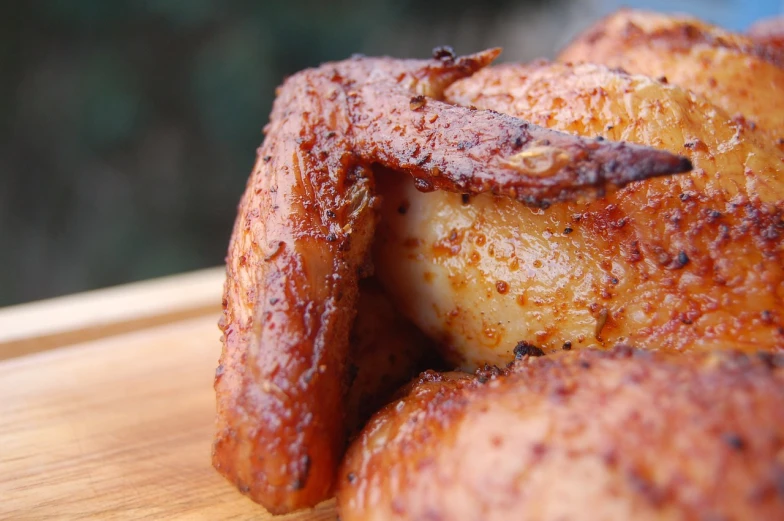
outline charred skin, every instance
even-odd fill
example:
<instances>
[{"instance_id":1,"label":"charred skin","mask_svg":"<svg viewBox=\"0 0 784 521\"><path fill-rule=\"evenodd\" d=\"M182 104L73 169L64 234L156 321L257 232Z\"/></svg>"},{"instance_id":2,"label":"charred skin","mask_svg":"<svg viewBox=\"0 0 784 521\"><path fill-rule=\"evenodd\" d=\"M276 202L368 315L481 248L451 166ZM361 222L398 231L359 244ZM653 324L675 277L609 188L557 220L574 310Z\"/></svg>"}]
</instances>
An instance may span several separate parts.
<instances>
[{"instance_id":1,"label":"charred skin","mask_svg":"<svg viewBox=\"0 0 784 521\"><path fill-rule=\"evenodd\" d=\"M444 51L431 61L358 58L306 70L289 78L278 91L263 145L241 201L229 249L221 325L224 345L215 381L217 400L217 432L213 449L213 466L243 492L275 514L312 506L329 496L346 437L346 363L350 329L355 315L358 279L369 272L368 250L377 219L375 189L371 166L375 164L415 176L423 188L473 193L488 191L513 195L532 204L545 205L554 200L647 177L689 170L689 162L671 154L639 146L602 143L553 133L501 114L450 106L438 100L448 85L488 64L498 53L497 49L458 59ZM564 155L575 161L544 170L517 157L545 146L557 157Z\"/></svg>"},{"instance_id":2,"label":"charred skin","mask_svg":"<svg viewBox=\"0 0 784 521\"><path fill-rule=\"evenodd\" d=\"M371 84L362 90L364 106L355 108L353 126L356 146L382 165L396 171L405 171L413 176L418 190L425 192L439 190L456 193L474 194L488 192L520 200L532 206L547 206L553 202L573 199L622 186L630 182L668 173L689 171L692 165L685 158L656 153L625 143L602 143L598 141L576 140L574 136L549 130L497 112L476 110L435 101L397 94L388 86L379 87Z\"/></svg>"},{"instance_id":3,"label":"charred skin","mask_svg":"<svg viewBox=\"0 0 784 521\"><path fill-rule=\"evenodd\" d=\"M665 15L651 12L623 9L594 24L561 52L558 59L564 62L581 62L596 63L655 78L665 78L669 82L695 92L733 116L740 114L772 133L775 139L784 134L784 48L775 44L733 33L689 17Z\"/></svg>"},{"instance_id":4,"label":"charred skin","mask_svg":"<svg viewBox=\"0 0 784 521\"><path fill-rule=\"evenodd\" d=\"M524 356L505 370L494 368L477 371L477 375L425 373L403 396L376 414L348 450L340 472L337 493L340 518L345 521L444 519L502 521L512 518L545 521L568 519L700 520L705 519L782 519L784 511L784 357L767 354L707 353L677 355L618 348L611 351L584 351L537 357Z\"/></svg>"}]
</instances>

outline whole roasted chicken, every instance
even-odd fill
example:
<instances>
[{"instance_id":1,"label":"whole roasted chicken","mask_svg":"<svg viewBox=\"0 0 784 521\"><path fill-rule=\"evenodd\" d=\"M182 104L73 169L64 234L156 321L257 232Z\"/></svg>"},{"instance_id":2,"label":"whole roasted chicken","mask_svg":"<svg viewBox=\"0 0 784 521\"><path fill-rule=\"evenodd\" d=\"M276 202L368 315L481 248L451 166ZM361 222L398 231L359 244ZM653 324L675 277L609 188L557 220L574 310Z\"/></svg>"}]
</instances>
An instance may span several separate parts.
<instances>
[{"instance_id":1,"label":"whole roasted chicken","mask_svg":"<svg viewBox=\"0 0 784 521\"><path fill-rule=\"evenodd\" d=\"M692 165L682 157L649 148L580 138L548 130L506 115L451 105L440 101L444 88L458 78L473 73L497 56L497 50L459 59L441 50L433 61L408 61L358 58L303 72L290 78L279 91L265 140L243 199L229 250L222 325L225 345L215 383L218 400L218 432L214 447L214 465L241 489L275 513L312 505L328 496L345 441L344 425L349 331L355 315L359 277L370 272L369 248L377 218L378 200L373 167L411 174L419 190L443 190L471 195L488 191L540 206L653 176L686 171Z\"/></svg>"},{"instance_id":2,"label":"whole roasted chicken","mask_svg":"<svg viewBox=\"0 0 784 521\"><path fill-rule=\"evenodd\" d=\"M478 376L430 376L432 396L452 393L454 382L513 381L521 371L493 367L547 353L623 343L671 353L654 362L663 366L682 356L681 369L651 369L687 380L712 363L708 355L679 355L683 351L781 349L784 344L784 300L782 147L773 137L777 122L754 124L761 116L724 107L672 83L598 66L542 63L484 69L499 53L496 49L458 59L447 49L436 49L432 61L358 57L297 73L280 87L258 159L242 199L229 250L222 325L224 347L214 382L219 406L212 463L243 492L276 514L314 505L331 495L348 436L398 385L424 367L456 366L480 372ZM339 476L339 506L346 519L422 518L450 511L413 508L390 484L404 474L378 461L401 461L453 431L449 421L438 430L409 431L411 420L452 406L450 400L426 399L412 417L388 408L364 428ZM765 402L759 410L782 406L780 393L765 394L739 384L739 399ZM637 367L610 357L608 372L622 380ZM481 490L465 501L490 501L493 513L506 499ZM520 387L509 383L505 404L525 399ZM580 384L584 374L577 370L567 378L598 396L605 391ZM543 400L542 411L560 415L558 401ZM669 426L678 416L664 411L655 420ZM560 355L566 368L579 364L571 352ZM775 415L770 436L779 436L782 419ZM450 497L446 486L424 503ZM730 416L717 414L716 425L734 425ZM658 392L659 384L643 383L640 392ZM780 379L764 376L767 385L780 390ZM724 452L711 450L704 453L711 463ZM514 407L503 413L515 418L523 413ZM703 385L686 383L678 393ZM375 468L372 480L363 461Z\"/></svg>"}]
</instances>

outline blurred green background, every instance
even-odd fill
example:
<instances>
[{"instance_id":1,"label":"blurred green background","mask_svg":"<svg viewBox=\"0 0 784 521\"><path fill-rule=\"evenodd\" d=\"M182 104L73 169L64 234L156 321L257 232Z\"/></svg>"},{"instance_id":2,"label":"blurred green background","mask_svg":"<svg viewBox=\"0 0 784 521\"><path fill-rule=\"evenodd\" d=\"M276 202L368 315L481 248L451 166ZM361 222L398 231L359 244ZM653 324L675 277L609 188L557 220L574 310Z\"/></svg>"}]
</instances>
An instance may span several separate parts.
<instances>
[{"instance_id":1,"label":"blurred green background","mask_svg":"<svg viewBox=\"0 0 784 521\"><path fill-rule=\"evenodd\" d=\"M0 306L220 264L223 260L237 204L254 159L276 87L285 76L303 68L357 53L425 57L435 45L452 44L459 53L497 45L505 46L504 60L522 60L551 55L572 36L621 2L594 0L375 1L286 2L198 0L40 0L7 3L0 23ZM688 11L737 29L758 17L778 13L781 2L751 2L695 2L686 7L676 2L624 2Z\"/></svg>"}]
</instances>

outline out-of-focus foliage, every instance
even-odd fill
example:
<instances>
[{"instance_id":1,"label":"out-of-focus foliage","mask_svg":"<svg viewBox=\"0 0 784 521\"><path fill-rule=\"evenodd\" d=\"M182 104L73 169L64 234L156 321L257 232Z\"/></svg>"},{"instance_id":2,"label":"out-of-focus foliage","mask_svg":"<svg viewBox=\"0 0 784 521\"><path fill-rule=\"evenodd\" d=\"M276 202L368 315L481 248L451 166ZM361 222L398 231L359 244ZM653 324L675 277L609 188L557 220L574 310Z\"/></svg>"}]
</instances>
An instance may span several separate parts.
<instances>
[{"instance_id":1,"label":"out-of-focus foliage","mask_svg":"<svg viewBox=\"0 0 784 521\"><path fill-rule=\"evenodd\" d=\"M452 43L459 52L471 52L487 46L504 45L506 59L526 59L548 54L601 13L595 12L603 0L487 0L379 1L152 0L31 0L6 3L0 21L0 305L8 304L222 263L237 203L255 156L277 84L288 74L324 61L344 58L355 52L425 57L433 46Z\"/></svg>"},{"instance_id":2,"label":"out-of-focus foliage","mask_svg":"<svg viewBox=\"0 0 784 521\"><path fill-rule=\"evenodd\" d=\"M260 142L276 86L286 74L327 60L344 58L355 52L394 52L402 47L394 41L396 30L414 16L425 24L452 20L473 2L377 2L345 1L341 2L178 0L42 0L8 3L0 20L0 115L0 305L208 266L222 263L237 203ZM424 52L439 37L423 31L414 46ZM508 2L496 0L482 8L480 12L495 13Z\"/></svg>"}]
</instances>

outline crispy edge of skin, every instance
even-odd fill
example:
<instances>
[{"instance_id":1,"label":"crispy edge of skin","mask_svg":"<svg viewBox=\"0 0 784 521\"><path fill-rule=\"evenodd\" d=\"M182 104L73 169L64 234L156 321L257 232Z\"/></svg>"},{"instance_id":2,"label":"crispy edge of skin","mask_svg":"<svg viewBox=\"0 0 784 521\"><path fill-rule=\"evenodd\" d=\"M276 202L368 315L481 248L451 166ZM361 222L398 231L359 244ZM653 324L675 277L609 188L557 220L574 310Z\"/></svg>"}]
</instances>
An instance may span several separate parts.
<instances>
[{"instance_id":1,"label":"crispy edge of skin","mask_svg":"<svg viewBox=\"0 0 784 521\"><path fill-rule=\"evenodd\" d=\"M622 8L600 20L575 38L562 53L563 55L579 48L586 51L597 42L608 37L617 38L626 45L649 45L671 51L686 52L696 45L704 45L714 48L721 48L756 57L780 68L784 68L784 51L757 39L752 34L746 35L732 32L690 16L678 14L669 15L650 11ZM566 55L562 61L571 59ZM586 53L582 58L587 58L590 53ZM617 52L622 52L620 47Z\"/></svg>"},{"instance_id":2,"label":"crispy edge of skin","mask_svg":"<svg viewBox=\"0 0 784 521\"><path fill-rule=\"evenodd\" d=\"M586 509L598 516L633 512L633 518L657 519L679 514L691 520L709 512L736 518L772 519L784 512L784 459L784 356L762 352L752 357L733 352L669 355L619 346L609 351L588 350L544 357L522 356L505 370L486 368L473 374L426 372L406 389L406 394L377 413L350 447L341 468L337 493L339 514L342 520L397 519L499 519L511 511L545 520L574 518Z\"/></svg>"},{"instance_id":3,"label":"crispy edge of skin","mask_svg":"<svg viewBox=\"0 0 784 521\"><path fill-rule=\"evenodd\" d=\"M784 126L784 106L778 102L784 92L784 49L775 45L761 43L744 35L733 33L689 17L666 15L645 11L622 9L601 20L578 36L560 52L557 59L562 62L593 62L663 79L700 94L730 114L743 116L753 124L763 127L776 139Z\"/></svg>"},{"instance_id":4,"label":"crispy edge of skin","mask_svg":"<svg viewBox=\"0 0 784 521\"><path fill-rule=\"evenodd\" d=\"M371 84L361 88L360 95L349 97L355 143L360 153L390 169L410 172L419 191L445 190L450 192L476 194L486 192L512 197L532 206L547 207L553 202L603 194L632 182L658 176L691 171L692 165L687 158L640 145L587 139L543 128L520 119L491 111L482 111L428 99L411 98L394 88Z\"/></svg>"},{"instance_id":5,"label":"crispy edge of skin","mask_svg":"<svg viewBox=\"0 0 784 521\"><path fill-rule=\"evenodd\" d=\"M458 146L453 141L428 141L449 128L450 119L409 135L407 139L388 139L363 125L365 116L377 109L389 115L417 112L411 93L419 91L438 97L450 82L467 75L494 59L498 51L489 51L465 58L443 57L425 62L359 58L326 65L293 75L278 91L266 137L241 202L229 250L222 325L224 346L215 379L217 402L217 432L213 447L213 466L243 492L276 514L314 505L329 496L346 435L344 426L348 337L355 314L358 280L363 271L376 222L373 178L369 166L374 162L432 180L441 190L499 190L518 185L529 191L529 202L543 202L542 196L582 193L588 185L606 186L651 176L683 171L692 167L686 159L649 148L597 142L541 130L567 152L586 153L578 170L562 164L566 179L557 168L528 177L516 175L527 170L509 162L493 167L490 178L476 184L471 178L485 176L485 162L475 154L496 155L500 147L487 143L479 150L443 154L441 171L404 161L413 141L433 156L440 146ZM501 115L457 109L467 129L458 136L479 141L490 139L515 144L528 123ZM396 123L388 118L378 131L395 133L394 125L417 125L406 117ZM472 123L480 122L485 133L495 124L502 130L486 135L470 129ZM433 103L442 110L451 110L447 104Z\"/></svg>"},{"instance_id":6,"label":"crispy edge of skin","mask_svg":"<svg viewBox=\"0 0 784 521\"><path fill-rule=\"evenodd\" d=\"M319 74L299 75L280 89L256 164L240 206L229 250L222 322L224 345L215 381L217 400L217 432L213 447L213 466L241 491L276 514L314 505L329 495L335 467L341 454L344 383L344 362L357 293L358 272L365 260L362 251L369 244L376 217L373 210L372 179L352 155L348 134L349 121L343 103L332 103L324 109L320 93L333 83Z\"/></svg>"}]
</instances>

